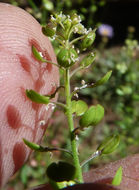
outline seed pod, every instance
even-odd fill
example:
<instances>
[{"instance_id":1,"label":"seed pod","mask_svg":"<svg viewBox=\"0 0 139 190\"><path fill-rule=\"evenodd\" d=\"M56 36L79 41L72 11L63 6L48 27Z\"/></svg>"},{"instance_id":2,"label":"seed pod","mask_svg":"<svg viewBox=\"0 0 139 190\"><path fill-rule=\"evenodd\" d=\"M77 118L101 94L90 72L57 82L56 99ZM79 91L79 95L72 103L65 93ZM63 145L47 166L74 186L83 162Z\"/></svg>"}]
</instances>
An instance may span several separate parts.
<instances>
[{"instance_id":1,"label":"seed pod","mask_svg":"<svg viewBox=\"0 0 139 190\"><path fill-rule=\"evenodd\" d=\"M62 48L58 54L57 56L58 64L61 66L66 68L72 66L76 61L78 57L78 55L74 48L68 49Z\"/></svg>"},{"instance_id":2,"label":"seed pod","mask_svg":"<svg viewBox=\"0 0 139 190\"><path fill-rule=\"evenodd\" d=\"M92 53L94 52L91 53L84 57L80 63L80 65L84 68L86 68L90 66L94 61L96 57L96 53Z\"/></svg>"},{"instance_id":3,"label":"seed pod","mask_svg":"<svg viewBox=\"0 0 139 190\"><path fill-rule=\"evenodd\" d=\"M104 108L100 105L99 104L95 106L91 106L84 114L81 118L79 122L79 123L82 129L83 128L87 127L91 125L92 125L94 126L98 124L102 119L104 115Z\"/></svg>"},{"instance_id":4,"label":"seed pod","mask_svg":"<svg viewBox=\"0 0 139 190\"><path fill-rule=\"evenodd\" d=\"M102 154L109 154L113 152L113 150L114 152L117 147L118 147L120 140L120 139L119 135L112 135L108 137L99 145L100 146L96 149L102 152Z\"/></svg>"},{"instance_id":5,"label":"seed pod","mask_svg":"<svg viewBox=\"0 0 139 190\"><path fill-rule=\"evenodd\" d=\"M96 36L95 31L97 30L93 30L89 32L85 37L82 42L81 47L83 50L84 50L92 45L94 41Z\"/></svg>"},{"instance_id":6,"label":"seed pod","mask_svg":"<svg viewBox=\"0 0 139 190\"><path fill-rule=\"evenodd\" d=\"M56 31L56 25L54 23L50 23L44 27L42 27L42 30L43 34L49 37L53 37L55 35Z\"/></svg>"},{"instance_id":7,"label":"seed pod","mask_svg":"<svg viewBox=\"0 0 139 190\"><path fill-rule=\"evenodd\" d=\"M39 103L42 104L48 104L50 100L51 99L47 96L42 95L33 90L26 90L26 94L29 99L33 102Z\"/></svg>"},{"instance_id":8,"label":"seed pod","mask_svg":"<svg viewBox=\"0 0 139 190\"><path fill-rule=\"evenodd\" d=\"M83 115L88 108L87 104L83 101L82 100L78 100L78 101L73 100L71 106L72 104L72 113L76 113L77 116L79 116Z\"/></svg>"}]
</instances>

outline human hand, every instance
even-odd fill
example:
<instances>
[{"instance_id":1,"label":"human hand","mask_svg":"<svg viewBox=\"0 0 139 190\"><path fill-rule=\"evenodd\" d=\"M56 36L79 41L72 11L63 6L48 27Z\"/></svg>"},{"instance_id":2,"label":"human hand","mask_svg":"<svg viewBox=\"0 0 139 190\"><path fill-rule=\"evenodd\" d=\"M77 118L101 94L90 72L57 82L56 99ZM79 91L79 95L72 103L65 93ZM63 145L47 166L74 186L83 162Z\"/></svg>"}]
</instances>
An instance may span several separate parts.
<instances>
[{"instance_id":1,"label":"human hand","mask_svg":"<svg viewBox=\"0 0 139 190\"><path fill-rule=\"evenodd\" d=\"M25 138L30 141L39 143L45 131L47 124L52 112L51 105L47 112L44 105L33 103L26 97L25 90L28 89L33 89L42 94L49 94L54 93L59 81L58 71L56 67L51 64L43 63L40 64L32 55L32 44L43 54L44 58L53 62L56 62L56 58L49 40L42 34L40 25L33 17L23 10L8 4L0 3L0 96L1 94L0 103L0 186L3 186L7 181L23 164L27 159L30 153L30 149L26 147L22 139Z\"/></svg>"}]
</instances>

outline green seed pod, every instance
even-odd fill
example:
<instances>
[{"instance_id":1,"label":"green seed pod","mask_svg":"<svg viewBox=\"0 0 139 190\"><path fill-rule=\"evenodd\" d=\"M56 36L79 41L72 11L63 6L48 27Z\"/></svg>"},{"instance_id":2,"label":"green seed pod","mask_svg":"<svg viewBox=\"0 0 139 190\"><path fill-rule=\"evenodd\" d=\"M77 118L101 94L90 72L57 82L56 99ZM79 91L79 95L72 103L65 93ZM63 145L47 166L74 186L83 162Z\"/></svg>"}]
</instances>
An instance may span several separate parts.
<instances>
[{"instance_id":1,"label":"green seed pod","mask_svg":"<svg viewBox=\"0 0 139 190\"><path fill-rule=\"evenodd\" d=\"M58 54L57 56L58 64L61 66L66 68L71 66L77 61L78 55L74 48L68 49L62 48Z\"/></svg>"},{"instance_id":2,"label":"green seed pod","mask_svg":"<svg viewBox=\"0 0 139 190\"><path fill-rule=\"evenodd\" d=\"M96 57L96 53L91 52L91 53L84 57L80 63L80 67L81 66L84 68L86 68L90 66L94 61Z\"/></svg>"},{"instance_id":3,"label":"green seed pod","mask_svg":"<svg viewBox=\"0 0 139 190\"><path fill-rule=\"evenodd\" d=\"M96 36L95 31L97 30L93 30L89 32L85 37L82 42L81 47L83 50L84 50L92 45L94 41Z\"/></svg>"},{"instance_id":4,"label":"green seed pod","mask_svg":"<svg viewBox=\"0 0 139 190\"><path fill-rule=\"evenodd\" d=\"M120 141L120 139L119 135L112 135L108 137L99 145L100 146L96 149L102 152L102 154L109 154L115 151L115 150L118 146Z\"/></svg>"},{"instance_id":5,"label":"green seed pod","mask_svg":"<svg viewBox=\"0 0 139 190\"><path fill-rule=\"evenodd\" d=\"M26 96L33 102L34 102L42 104L48 104L50 100L50 97L42 95L33 90L26 90Z\"/></svg>"},{"instance_id":6,"label":"green seed pod","mask_svg":"<svg viewBox=\"0 0 139 190\"><path fill-rule=\"evenodd\" d=\"M81 118L79 122L79 123L81 127L82 128L83 128L87 127L91 125L95 126L96 125L101 121L104 116L104 108L100 105L99 104L95 106L91 106L84 114Z\"/></svg>"},{"instance_id":7,"label":"green seed pod","mask_svg":"<svg viewBox=\"0 0 139 190\"><path fill-rule=\"evenodd\" d=\"M24 143L30 148L33 150L41 152L43 152L44 149L42 149L44 148L39 145L29 141L23 138Z\"/></svg>"},{"instance_id":8,"label":"green seed pod","mask_svg":"<svg viewBox=\"0 0 139 190\"><path fill-rule=\"evenodd\" d=\"M44 27L42 27L42 31L45 36L49 37L53 37L55 35L56 31L56 25L54 23L50 23Z\"/></svg>"}]
</instances>

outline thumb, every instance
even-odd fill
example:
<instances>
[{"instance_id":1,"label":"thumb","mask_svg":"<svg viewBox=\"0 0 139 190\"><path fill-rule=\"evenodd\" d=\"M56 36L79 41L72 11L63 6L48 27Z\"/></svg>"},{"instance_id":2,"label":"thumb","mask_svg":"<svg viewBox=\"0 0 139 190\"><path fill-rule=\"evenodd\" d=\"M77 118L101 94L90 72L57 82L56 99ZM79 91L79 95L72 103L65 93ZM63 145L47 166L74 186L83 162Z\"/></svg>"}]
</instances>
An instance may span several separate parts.
<instances>
[{"instance_id":1,"label":"thumb","mask_svg":"<svg viewBox=\"0 0 139 190\"><path fill-rule=\"evenodd\" d=\"M8 178L14 174L22 165L27 159L31 151L24 145L22 139L25 138L36 143L40 142L45 130L52 111L51 106L46 112L45 106L33 103L26 98L25 91L27 89L33 89L42 94L50 94L54 92L58 84L58 71L56 67L48 63L43 63L41 64L33 57L31 47L33 45L41 52L45 59L56 62L56 58L49 40L42 34L40 25L35 19L23 10L8 4L0 3L0 73L0 93L1 97L0 102L0 168L0 186L3 186L7 182Z\"/></svg>"}]
</instances>

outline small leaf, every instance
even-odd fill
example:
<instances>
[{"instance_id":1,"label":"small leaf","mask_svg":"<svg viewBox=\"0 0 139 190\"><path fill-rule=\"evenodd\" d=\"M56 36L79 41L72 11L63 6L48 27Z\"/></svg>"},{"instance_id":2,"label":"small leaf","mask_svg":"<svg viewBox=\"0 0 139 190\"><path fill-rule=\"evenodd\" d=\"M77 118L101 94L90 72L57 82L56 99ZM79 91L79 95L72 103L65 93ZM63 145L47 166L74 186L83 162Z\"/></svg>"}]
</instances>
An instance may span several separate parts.
<instances>
[{"instance_id":1,"label":"small leaf","mask_svg":"<svg viewBox=\"0 0 139 190\"><path fill-rule=\"evenodd\" d=\"M83 115L88 108L87 104L83 101L82 100L76 101L74 101L76 100L72 101L72 113L74 113L75 112L77 116L79 116Z\"/></svg>"},{"instance_id":2,"label":"small leaf","mask_svg":"<svg viewBox=\"0 0 139 190\"><path fill-rule=\"evenodd\" d=\"M32 52L34 56L37 60L42 62L46 62L45 58L44 60L43 58L41 54L40 55L40 51L39 53L38 51L33 45L32 48Z\"/></svg>"},{"instance_id":3,"label":"small leaf","mask_svg":"<svg viewBox=\"0 0 139 190\"><path fill-rule=\"evenodd\" d=\"M92 53L94 52L91 53L84 57L80 63L80 64L83 68L87 68L88 67L94 62L96 55L96 53Z\"/></svg>"},{"instance_id":4,"label":"small leaf","mask_svg":"<svg viewBox=\"0 0 139 190\"><path fill-rule=\"evenodd\" d=\"M26 94L29 99L34 102L42 104L48 104L50 99L49 97L41 95L33 90L26 90Z\"/></svg>"},{"instance_id":5,"label":"small leaf","mask_svg":"<svg viewBox=\"0 0 139 190\"><path fill-rule=\"evenodd\" d=\"M102 152L102 154L109 154L113 152L113 150L114 152L117 147L118 147L120 140L120 139L119 135L112 135L108 137L99 145L100 146L96 149Z\"/></svg>"},{"instance_id":6,"label":"small leaf","mask_svg":"<svg viewBox=\"0 0 139 190\"><path fill-rule=\"evenodd\" d=\"M61 161L57 163L53 163L49 165L46 172L48 177L52 180L58 182L66 181L70 181L70 180L74 179L75 174L75 170L76 171L74 166L66 162L63 162Z\"/></svg>"},{"instance_id":7,"label":"small leaf","mask_svg":"<svg viewBox=\"0 0 139 190\"><path fill-rule=\"evenodd\" d=\"M122 178L123 170L121 166L120 166L116 172L116 173L112 181L112 185L117 186L119 186L122 180Z\"/></svg>"},{"instance_id":8,"label":"small leaf","mask_svg":"<svg viewBox=\"0 0 139 190\"><path fill-rule=\"evenodd\" d=\"M43 152L43 147L42 147L39 145L29 141L25 139L23 139L24 143L30 148L33 150Z\"/></svg>"},{"instance_id":9,"label":"small leaf","mask_svg":"<svg viewBox=\"0 0 139 190\"><path fill-rule=\"evenodd\" d=\"M108 81L112 73L112 71L110 71L106 73L101 79L96 82L93 86L94 87L101 85Z\"/></svg>"},{"instance_id":10,"label":"small leaf","mask_svg":"<svg viewBox=\"0 0 139 190\"><path fill-rule=\"evenodd\" d=\"M100 105L99 104L95 106L91 106L84 114L81 118L79 122L81 127L83 127L81 128L87 127L91 125L95 126L96 125L101 121L104 116L104 108Z\"/></svg>"}]
</instances>

